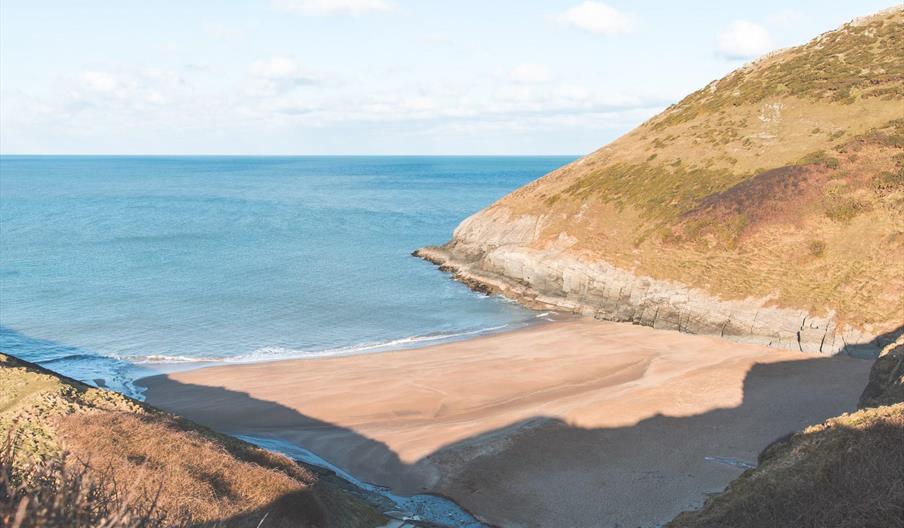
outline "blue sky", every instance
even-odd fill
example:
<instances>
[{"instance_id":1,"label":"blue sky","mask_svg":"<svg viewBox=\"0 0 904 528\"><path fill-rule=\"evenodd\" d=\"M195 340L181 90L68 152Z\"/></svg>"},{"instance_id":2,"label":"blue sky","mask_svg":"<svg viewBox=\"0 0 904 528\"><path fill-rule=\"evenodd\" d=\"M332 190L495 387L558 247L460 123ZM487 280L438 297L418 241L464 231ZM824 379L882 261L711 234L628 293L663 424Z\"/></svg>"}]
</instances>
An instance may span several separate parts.
<instances>
[{"instance_id":1,"label":"blue sky","mask_svg":"<svg viewBox=\"0 0 904 528\"><path fill-rule=\"evenodd\" d=\"M376 0L92 1L3 0L0 4L0 153L156 154L585 154L612 140L681 97L769 50L802 43L855 17L894 5L889 0L714 2L692 1L491 1Z\"/></svg>"}]
</instances>

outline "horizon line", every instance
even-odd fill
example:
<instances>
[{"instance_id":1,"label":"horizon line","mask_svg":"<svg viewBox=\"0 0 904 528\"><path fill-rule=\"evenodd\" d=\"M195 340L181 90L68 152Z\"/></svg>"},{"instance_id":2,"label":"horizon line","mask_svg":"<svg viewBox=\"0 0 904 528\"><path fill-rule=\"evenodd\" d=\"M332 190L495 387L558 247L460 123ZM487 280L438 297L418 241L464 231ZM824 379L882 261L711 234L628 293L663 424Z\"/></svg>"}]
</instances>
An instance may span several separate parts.
<instances>
[{"instance_id":1,"label":"horizon line","mask_svg":"<svg viewBox=\"0 0 904 528\"><path fill-rule=\"evenodd\" d=\"M0 158L5 157L238 157L281 157L285 158L292 157L582 157L588 154L561 153L557 154L219 154L215 153L185 154L117 154L103 153L105 154L85 153L76 154L68 153L42 153L38 154L32 153L0 153Z\"/></svg>"}]
</instances>

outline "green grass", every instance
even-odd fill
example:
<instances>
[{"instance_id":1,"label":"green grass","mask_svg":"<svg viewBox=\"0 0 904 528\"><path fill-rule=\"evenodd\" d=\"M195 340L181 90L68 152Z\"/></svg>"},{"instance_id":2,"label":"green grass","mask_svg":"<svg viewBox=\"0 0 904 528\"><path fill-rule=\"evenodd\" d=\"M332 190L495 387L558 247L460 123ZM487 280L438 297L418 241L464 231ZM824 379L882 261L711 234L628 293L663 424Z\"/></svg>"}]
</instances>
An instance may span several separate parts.
<instances>
[{"instance_id":1,"label":"green grass","mask_svg":"<svg viewBox=\"0 0 904 528\"><path fill-rule=\"evenodd\" d=\"M658 130L695 119L700 116L725 111L737 106L755 104L772 97L797 97L816 101L823 100L845 104L872 97L887 97L891 100L904 98L904 40L900 28L902 15L899 13L890 17L877 17L863 25L847 25L840 30L829 33L788 52L775 64L738 70L720 81L714 90L707 87L692 93L675 106L673 111L650 123L653 129ZM869 67L869 74L864 74L864 66Z\"/></svg>"},{"instance_id":2,"label":"green grass","mask_svg":"<svg viewBox=\"0 0 904 528\"><path fill-rule=\"evenodd\" d=\"M631 164L616 164L588 174L567 188L564 192L580 199L598 199L612 203L619 202L636 206L645 212L646 218L654 223L672 220L696 207L703 198L724 190L745 179L747 175L737 175L726 169L716 169L684 164L681 159L674 159L667 165L647 163Z\"/></svg>"},{"instance_id":3,"label":"green grass","mask_svg":"<svg viewBox=\"0 0 904 528\"><path fill-rule=\"evenodd\" d=\"M804 165L819 164L831 169L836 169L839 167L839 163L838 159L828 155L824 150L820 150L809 153L796 162L799 165Z\"/></svg>"},{"instance_id":4,"label":"green grass","mask_svg":"<svg viewBox=\"0 0 904 528\"><path fill-rule=\"evenodd\" d=\"M869 209L869 203L849 196L840 196L842 197L830 198L825 209L825 215L830 219L837 222L849 222L863 212Z\"/></svg>"}]
</instances>

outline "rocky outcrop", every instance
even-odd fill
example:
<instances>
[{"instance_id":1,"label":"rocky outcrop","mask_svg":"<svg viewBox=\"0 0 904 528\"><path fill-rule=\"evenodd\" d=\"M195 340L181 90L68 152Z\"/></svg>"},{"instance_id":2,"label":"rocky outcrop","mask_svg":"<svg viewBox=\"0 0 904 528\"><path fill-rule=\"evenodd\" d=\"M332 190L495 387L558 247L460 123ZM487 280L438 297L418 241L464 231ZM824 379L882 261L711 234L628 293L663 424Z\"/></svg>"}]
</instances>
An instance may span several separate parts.
<instances>
[{"instance_id":1,"label":"rocky outcrop","mask_svg":"<svg viewBox=\"0 0 904 528\"><path fill-rule=\"evenodd\" d=\"M868 384L860 398L859 408L877 407L883 405L891 405L904 402L904 335L900 335L896 341L886 346L882 351L872 367Z\"/></svg>"},{"instance_id":2,"label":"rocky outcrop","mask_svg":"<svg viewBox=\"0 0 904 528\"><path fill-rule=\"evenodd\" d=\"M477 291L501 294L534 309L550 309L577 313L603 320L625 322L697 334L714 335L741 342L798 350L810 353L834 354L843 351L857 355L875 356L883 344L868 333L845 326L840 328L832 316L818 317L805 311L767 306L766 299L722 300L704 291L680 283L639 276L600 260L586 261L569 252L567 236L543 249L530 248L540 228L543 219L523 216L511 222L508 211L501 208L490 208L467 219L457 228L451 241L444 246L419 248L414 254L437 265Z\"/></svg>"},{"instance_id":3,"label":"rocky outcrop","mask_svg":"<svg viewBox=\"0 0 904 528\"><path fill-rule=\"evenodd\" d=\"M757 466L746 471L721 493L711 496L701 508L681 514L665 526L669 528L702 528L780 526L824 526L859 528L870 526L904 526L904 442L904 336L898 330L879 339L896 339L886 346L873 364L869 382L860 399L857 411L843 414L776 440L760 453Z\"/></svg>"}]
</instances>

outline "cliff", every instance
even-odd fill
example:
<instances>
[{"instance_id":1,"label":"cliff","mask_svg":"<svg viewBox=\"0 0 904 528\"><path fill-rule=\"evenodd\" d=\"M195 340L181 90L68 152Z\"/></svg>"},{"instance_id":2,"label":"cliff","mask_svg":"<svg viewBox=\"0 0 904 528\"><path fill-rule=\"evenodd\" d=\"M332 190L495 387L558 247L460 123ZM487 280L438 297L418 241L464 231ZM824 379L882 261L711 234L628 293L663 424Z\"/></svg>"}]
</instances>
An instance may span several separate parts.
<instances>
[{"instance_id":1,"label":"cliff","mask_svg":"<svg viewBox=\"0 0 904 528\"><path fill-rule=\"evenodd\" d=\"M570 311L609 319L818 353L855 352L874 354L884 343L873 338L897 330L904 322L904 106L904 8L897 7L847 24L804 45L770 54L702 88L612 143L525 186L462 222L446 245L419 249L415 254L437 264L476 289L505 295L532 307Z\"/></svg>"},{"instance_id":2,"label":"cliff","mask_svg":"<svg viewBox=\"0 0 904 528\"><path fill-rule=\"evenodd\" d=\"M0 525L27 527L170 527L187 526L254 527L258 526L367 527L384 525L387 519L337 477L300 465L288 459L165 413L112 391L94 388L0 353Z\"/></svg>"}]
</instances>

